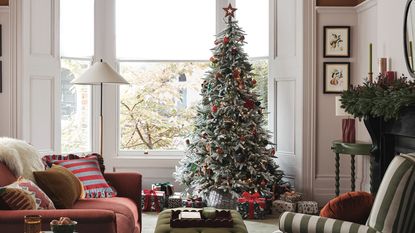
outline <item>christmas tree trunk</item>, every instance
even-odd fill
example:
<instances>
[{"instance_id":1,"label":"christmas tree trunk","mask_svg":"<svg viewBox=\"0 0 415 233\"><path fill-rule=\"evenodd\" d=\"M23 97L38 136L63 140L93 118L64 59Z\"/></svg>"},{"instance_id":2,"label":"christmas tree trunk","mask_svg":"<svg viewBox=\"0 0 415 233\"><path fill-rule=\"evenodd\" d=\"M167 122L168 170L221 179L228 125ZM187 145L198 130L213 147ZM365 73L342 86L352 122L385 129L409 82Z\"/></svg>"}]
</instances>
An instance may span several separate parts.
<instances>
[{"instance_id":1,"label":"christmas tree trunk","mask_svg":"<svg viewBox=\"0 0 415 233\"><path fill-rule=\"evenodd\" d=\"M283 173L273 159L276 150L271 147L269 132L264 128L265 118L259 97L253 90L256 84L252 71L252 66L248 60L248 56L243 50L243 45L246 43L244 33L233 18L236 9L229 5L225 10L226 29L219 33L215 41L215 46L212 50L214 55L210 58L211 68L205 76L201 91L202 101L198 108L193 135L187 140L188 148L185 156L181 161L175 172L176 179L187 187L188 192L206 197L210 200L229 198L235 199L245 192L259 192L263 195L268 195L273 184L280 183ZM209 193L215 196L209 198Z\"/></svg>"}]
</instances>

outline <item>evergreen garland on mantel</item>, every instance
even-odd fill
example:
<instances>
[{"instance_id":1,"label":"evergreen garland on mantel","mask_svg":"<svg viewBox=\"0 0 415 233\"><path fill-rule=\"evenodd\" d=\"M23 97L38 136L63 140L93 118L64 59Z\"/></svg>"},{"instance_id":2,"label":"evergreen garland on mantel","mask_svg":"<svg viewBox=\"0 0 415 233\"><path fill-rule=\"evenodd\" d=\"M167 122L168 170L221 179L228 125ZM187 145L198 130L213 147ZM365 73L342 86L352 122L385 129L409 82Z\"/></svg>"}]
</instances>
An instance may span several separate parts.
<instances>
[{"instance_id":1,"label":"evergreen garland on mantel","mask_svg":"<svg viewBox=\"0 0 415 233\"><path fill-rule=\"evenodd\" d=\"M341 98L342 107L348 113L359 119L370 117L380 117L387 121L391 119L397 119L400 115L402 108L409 106L415 106L415 82L402 75L400 78L394 79L389 79L383 75L378 75L378 82L370 82L366 81L363 85L352 87L348 90L343 92Z\"/></svg>"}]
</instances>

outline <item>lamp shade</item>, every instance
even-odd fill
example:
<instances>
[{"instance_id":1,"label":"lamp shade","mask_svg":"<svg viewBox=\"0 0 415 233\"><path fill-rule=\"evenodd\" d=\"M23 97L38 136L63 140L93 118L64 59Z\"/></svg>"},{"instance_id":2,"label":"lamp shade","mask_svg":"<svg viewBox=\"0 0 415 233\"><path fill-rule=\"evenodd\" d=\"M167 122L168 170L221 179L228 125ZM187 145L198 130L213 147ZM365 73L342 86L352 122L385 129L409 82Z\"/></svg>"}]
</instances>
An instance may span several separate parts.
<instances>
[{"instance_id":1,"label":"lamp shade","mask_svg":"<svg viewBox=\"0 0 415 233\"><path fill-rule=\"evenodd\" d=\"M84 84L89 85L105 83L126 84L130 84L110 66L105 62L101 61L100 61L98 62L97 62L84 73L82 75L71 82L73 84Z\"/></svg>"},{"instance_id":2,"label":"lamp shade","mask_svg":"<svg viewBox=\"0 0 415 233\"><path fill-rule=\"evenodd\" d=\"M350 117L351 115L346 112L345 113L345 109L341 107L341 100L340 102L341 96L336 96L335 99L336 116L346 116Z\"/></svg>"}]
</instances>

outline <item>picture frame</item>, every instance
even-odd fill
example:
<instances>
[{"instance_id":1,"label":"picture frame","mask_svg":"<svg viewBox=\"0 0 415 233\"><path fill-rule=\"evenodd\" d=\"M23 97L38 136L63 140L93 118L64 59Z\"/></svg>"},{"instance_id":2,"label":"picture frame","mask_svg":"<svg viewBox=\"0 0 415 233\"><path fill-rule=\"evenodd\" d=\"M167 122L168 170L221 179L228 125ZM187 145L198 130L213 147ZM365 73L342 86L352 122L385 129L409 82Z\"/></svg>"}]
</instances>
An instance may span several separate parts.
<instances>
[{"instance_id":1,"label":"picture frame","mask_svg":"<svg viewBox=\"0 0 415 233\"><path fill-rule=\"evenodd\" d=\"M324 66L323 81L324 88L323 89L325 94L339 94L343 92L344 91L349 90L350 84L350 62L324 62Z\"/></svg>"},{"instance_id":2,"label":"picture frame","mask_svg":"<svg viewBox=\"0 0 415 233\"><path fill-rule=\"evenodd\" d=\"M349 58L351 54L350 53L351 44L350 39L350 26L324 26L324 31L323 40L324 38L323 47L324 49L323 54L325 58Z\"/></svg>"}]
</instances>

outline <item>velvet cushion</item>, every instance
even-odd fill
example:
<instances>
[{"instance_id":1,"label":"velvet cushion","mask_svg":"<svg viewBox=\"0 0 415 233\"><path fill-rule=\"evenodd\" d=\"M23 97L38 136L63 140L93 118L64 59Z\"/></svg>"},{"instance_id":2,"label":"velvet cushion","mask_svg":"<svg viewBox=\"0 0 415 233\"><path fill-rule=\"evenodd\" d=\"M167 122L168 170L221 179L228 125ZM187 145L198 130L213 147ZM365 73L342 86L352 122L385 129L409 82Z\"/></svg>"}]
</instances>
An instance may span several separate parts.
<instances>
[{"instance_id":1,"label":"velvet cushion","mask_svg":"<svg viewBox=\"0 0 415 233\"><path fill-rule=\"evenodd\" d=\"M57 208L72 208L73 204L82 196L83 192L82 185L78 178L65 168L61 166L54 165L49 170L43 171L33 172L38 185L39 185L51 199Z\"/></svg>"},{"instance_id":2,"label":"velvet cushion","mask_svg":"<svg viewBox=\"0 0 415 233\"><path fill-rule=\"evenodd\" d=\"M369 215L374 201L374 197L370 193L364 192L349 192L341 195L331 200L324 206L320 212L320 216L323 217L332 218L361 224L365 224L366 221Z\"/></svg>"},{"instance_id":3,"label":"velvet cushion","mask_svg":"<svg viewBox=\"0 0 415 233\"><path fill-rule=\"evenodd\" d=\"M74 174L82 182L85 193L85 198L99 198L112 197L116 196L116 192L110 187L104 178L99 167L99 164L96 158L90 157L92 158L86 158L71 160L63 160L53 161L54 164L60 165L66 168Z\"/></svg>"},{"instance_id":4,"label":"velvet cushion","mask_svg":"<svg viewBox=\"0 0 415 233\"><path fill-rule=\"evenodd\" d=\"M20 210L39 210L56 209L53 203L47 195L35 184L31 181L20 177L17 181L7 186L0 188L0 196L3 205L9 207L5 209Z\"/></svg>"}]
</instances>

